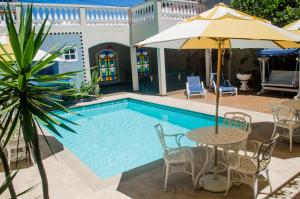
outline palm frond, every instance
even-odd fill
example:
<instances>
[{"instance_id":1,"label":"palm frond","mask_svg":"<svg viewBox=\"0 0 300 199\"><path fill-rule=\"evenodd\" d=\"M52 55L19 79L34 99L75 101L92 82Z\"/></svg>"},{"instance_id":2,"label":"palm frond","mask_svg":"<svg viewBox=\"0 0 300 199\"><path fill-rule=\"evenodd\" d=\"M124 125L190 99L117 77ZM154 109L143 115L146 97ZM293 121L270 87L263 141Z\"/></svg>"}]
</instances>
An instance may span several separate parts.
<instances>
[{"instance_id":1,"label":"palm frond","mask_svg":"<svg viewBox=\"0 0 300 199\"><path fill-rule=\"evenodd\" d=\"M8 10L4 9L6 24L9 36L11 46L13 50L14 54L16 58L16 60L19 66L22 67L22 66L23 52L22 54L23 49L21 49L19 41L19 39L15 39L19 37L18 36L14 23L11 11L9 4L8 5Z\"/></svg>"}]
</instances>

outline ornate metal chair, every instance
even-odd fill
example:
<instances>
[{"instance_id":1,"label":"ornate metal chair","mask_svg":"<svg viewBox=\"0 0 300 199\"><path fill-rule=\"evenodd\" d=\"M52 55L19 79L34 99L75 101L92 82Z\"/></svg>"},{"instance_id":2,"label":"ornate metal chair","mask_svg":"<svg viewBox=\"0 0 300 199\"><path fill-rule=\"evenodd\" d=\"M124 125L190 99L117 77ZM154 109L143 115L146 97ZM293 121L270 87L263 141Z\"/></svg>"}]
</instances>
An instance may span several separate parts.
<instances>
[{"instance_id":1,"label":"ornate metal chair","mask_svg":"<svg viewBox=\"0 0 300 199\"><path fill-rule=\"evenodd\" d=\"M192 175L192 179L194 187L195 187L195 175L194 162L193 153L190 147L182 147L180 142L181 138L185 136L184 134L177 134L169 135L165 134L161 125L162 124L156 124L155 128L158 134L163 151L164 155L163 154L164 162L164 179L165 177L164 185L164 189L166 192L167 188L168 176L174 173L179 172L183 172L187 174ZM177 146L176 148L168 147L165 138L167 137L174 138ZM190 171L186 170L188 165L190 165L191 169Z\"/></svg>"},{"instance_id":2,"label":"ornate metal chair","mask_svg":"<svg viewBox=\"0 0 300 199\"><path fill-rule=\"evenodd\" d=\"M290 152L292 152L293 136L300 136L299 132L297 135L295 132L295 130L300 128L300 118L296 116L294 112L284 106L280 105L277 105L272 107L272 110L274 122L274 127L273 134L274 136L277 131L277 127L282 127L280 128L288 129L288 133L285 132L280 134L280 136L287 138L290 142Z\"/></svg>"},{"instance_id":3,"label":"ornate metal chair","mask_svg":"<svg viewBox=\"0 0 300 199\"><path fill-rule=\"evenodd\" d=\"M228 175L227 188L225 194L227 196L231 183L232 182L241 182L249 185L253 188L254 198L255 199L257 198L258 183L258 179L259 175L265 174L270 187L270 192L272 192L272 188L269 175L269 165L276 142L276 141L280 134L277 134L271 139L261 143L252 157L245 155L240 155L236 153L232 153L230 156L230 163L228 169ZM231 175L233 171L237 172L239 175L239 179L232 179Z\"/></svg>"},{"instance_id":4,"label":"ornate metal chair","mask_svg":"<svg viewBox=\"0 0 300 199\"><path fill-rule=\"evenodd\" d=\"M248 132L249 135L251 132L251 124L252 120L251 116L245 113L241 112L228 112L224 114L223 124L225 127L232 128L238 128L244 131ZM245 154L246 155L247 155L246 144L247 146L247 141L244 142L240 144L236 144L228 146L224 146L224 150L226 151L229 150L233 150L237 152L240 150L243 150Z\"/></svg>"}]
</instances>

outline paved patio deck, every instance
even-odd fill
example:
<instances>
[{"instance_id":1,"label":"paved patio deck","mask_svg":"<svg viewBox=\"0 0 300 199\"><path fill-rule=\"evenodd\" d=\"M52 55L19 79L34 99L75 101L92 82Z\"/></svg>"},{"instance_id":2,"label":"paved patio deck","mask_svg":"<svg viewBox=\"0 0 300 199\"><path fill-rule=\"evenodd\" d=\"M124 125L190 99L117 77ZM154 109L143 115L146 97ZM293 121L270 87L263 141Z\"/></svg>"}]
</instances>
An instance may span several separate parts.
<instances>
[{"instance_id":1,"label":"paved patio deck","mask_svg":"<svg viewBox=\"0 0 300 199\"><path fill-rule=\"evenodd\" d=\"M273 104L278 104L285 100L292 99L297 94L285 92L283 93L277 92L270 92L266 91L264 95L257 96L256 92L240 92L237 96L233 96L229 94L224 94L220 99L220 105L225 106L236 108L244 109L254 111L266 113L271 113L271 108ZM206 98L202 98L198 96L194 96L189 100L191 101L211 104L215 104L215 93L209 91ZM176 90L178 91L169 92L168 97L180 99L186 99L185 90Z\"/></svg>"},{"instance_id":2,"label":"paved patio deck","mask_svg":"<svg viewBox=\"0 0 300 199\"><path fill-rule=\"evenodd\" d=\"M105 198L117 199L121 198L151 199L155 198L178 199L204 198L213 199L224 198L222 194L217 194L199 190L195 191L192 185L190 176L180 174L171 176L169 182L168 192L163 191L162 163L161 159L131 170L120 175L104 180L99 178L88 168L73 154L51 136L51 145L55 147L56 158L50 155L49 151L46 146L45 142L41 139L41 144L44 161L49 180L51 198L56 199L100 199ZM300 198L300 144L294 144L294 149L293 153L289 153L289 146L286 140L280 139L276 147L275 152L270 167L271 179L274 191L272 195L268 195L269 189L266 183L262 182L259 187L261 192L258 198ZM236 97L225 97L221 99L220 116L228 111L244 111L253 117L253 122L252 133L249 139L264 140L270 138L273 128L272 117L269 113L270 109L264 109L267 111L255 112L262 109L255 105L238 105L243 97L247 101L247 96L238 96ZM176 93L170 93L168 97L151 96L125 93L111 96L105 96L101 99L93 103L108 101L128 97L190 110L213 114L215 109L213 102L214 95L212 94L205 100L197 98L190 100L183 99L184 95L180 92ZM19 192L30 186L38 184L36 189L20 198L41 198L41 190L40 181L36 166L20 170L20 171L14 183L17 191ZM227 198L238 199L242 198L245 199L252 198L252 192L250 187L246 185L242 185L237 187L235 185L230 191ZM270 107L271 102L279 102L283 99L275 98L265 100L262 106L266 106ZM202 164L202 154L198 149L194 149L197 159L198 166ZM7 192L0 196L1 199L10 198ZM249 98L259 100L255 103L260 103L260 97L255 96ZM0 175L0 182L2 182L4 176L2 172Z\"/></svg>"}]
</instances>

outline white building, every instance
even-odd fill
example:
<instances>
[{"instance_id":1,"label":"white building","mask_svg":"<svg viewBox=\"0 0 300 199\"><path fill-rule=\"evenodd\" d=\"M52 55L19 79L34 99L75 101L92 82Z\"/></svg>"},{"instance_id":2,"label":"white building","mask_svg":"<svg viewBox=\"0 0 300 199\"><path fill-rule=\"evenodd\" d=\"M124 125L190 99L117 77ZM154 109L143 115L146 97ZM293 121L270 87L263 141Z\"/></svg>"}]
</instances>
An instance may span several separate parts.
<instances>
[{"instance_id":1,"label":"white building","mask_svg":"<svg viewBox=\"0 0 300 199\"><path fill-rule=\"evenodd\" d=\"M208 51L201 50L197 51L180 51L168 49L136 49L133 45L177 23L185 18L195 15L204 11L214 4L220 2L211 0L146 0L146 1L133 7L97 6L62 4L34 4L33 19L33 23L38 26L42 23L45 18L49 14L48 20L54 22L49 36L43 47L46 51L54 45L76 46L63 56L65 62L59 63L50 70L44 72L49 73L58 73L73 70L84 69L84 74L80 76L76 79L77 85L81 81L91 81L91 75L90 68L97 66L97 71L102 79L101 84L103 88L109 87L118 90L131 89L135 91L142 90L151 90L159 92L162 95L166 95L168 90L179 88L183 86L186 79L185 77L191 73L195 73L208 83L208 76L211 64ZM12 3L12 7L17 25L18 24L20 9L20 3ZM4 35L6 31L3 10L0 14L0 33Z\"/></svg>"}]
</instances>

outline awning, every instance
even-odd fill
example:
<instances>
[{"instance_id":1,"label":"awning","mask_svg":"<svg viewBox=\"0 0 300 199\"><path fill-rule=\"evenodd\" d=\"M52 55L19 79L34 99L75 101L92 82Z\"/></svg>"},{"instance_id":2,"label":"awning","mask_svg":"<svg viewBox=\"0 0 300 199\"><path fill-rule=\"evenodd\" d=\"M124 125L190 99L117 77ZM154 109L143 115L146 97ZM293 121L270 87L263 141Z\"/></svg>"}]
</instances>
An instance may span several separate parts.
<instances>
[{"instance_id":1,"label":"awning","mask_svg":"<svg viewBox=\"0 0 300 199\"><path fill-rule=\"evenodd\" d=\"M263 49L265 50L261 50L257 51L257 55L261 57L272 56L276 56L291 55L295 55L299 54L300 56L300 49Z\"/></svg>"}]
</instances>

